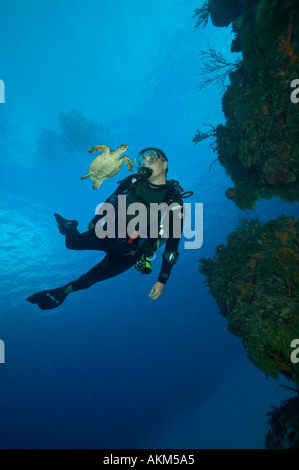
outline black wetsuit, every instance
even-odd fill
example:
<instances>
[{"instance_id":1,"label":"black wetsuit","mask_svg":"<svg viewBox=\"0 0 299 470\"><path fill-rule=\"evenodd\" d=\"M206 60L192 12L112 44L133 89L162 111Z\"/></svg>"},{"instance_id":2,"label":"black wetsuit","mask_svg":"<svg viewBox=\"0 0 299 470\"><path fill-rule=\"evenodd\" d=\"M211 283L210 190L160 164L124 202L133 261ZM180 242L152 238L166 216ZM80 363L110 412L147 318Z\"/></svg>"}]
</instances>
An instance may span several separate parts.
<instances>
[{"instance_id":1,"label":"black wetsuit","mask_svg":"<svg viewBox=\"0 0 299 470\"><path fill-rule=\"evenodd\" d=\"M106 256L101 261L85 274L81 276L75 281L70 282L73 291L89 288L91 286L96 283L120 274L133 266L143 253L149 254L157 249L157 240L149 239L143 242L139 236L133 239L128 235L124 238L99 238L96 234L95 228L80 234L75 226L72 226L66 230L65 239L66 248L77 250L97 250L106 252ZM137 181L133 189L129 190L126 195L127 206L134 202L143 202L146 206L152 203L158 203L165 202L171 204L165 198L169 192L169 182L164 185L154 185L144 181ZM180 225L182 233L183 221L183 203L181 197L177 196L170 201L180 206L179 210L169 211L169 230L164 253L177 252L180 239L177 235L174 238L174 224ZM134 174L124 180L106 202L113 202L117 208L116 202L117 196L126 193L126 188L130 182L134 181ZM158 281L165 284L169 277L173 264L163 257L162 265ZM94 225L104 216L96 215L92 220ZM133 216L126 216L126 222L133 218ZM150 213L149 206L146 214Z\"/></svg>"}]
</instances>

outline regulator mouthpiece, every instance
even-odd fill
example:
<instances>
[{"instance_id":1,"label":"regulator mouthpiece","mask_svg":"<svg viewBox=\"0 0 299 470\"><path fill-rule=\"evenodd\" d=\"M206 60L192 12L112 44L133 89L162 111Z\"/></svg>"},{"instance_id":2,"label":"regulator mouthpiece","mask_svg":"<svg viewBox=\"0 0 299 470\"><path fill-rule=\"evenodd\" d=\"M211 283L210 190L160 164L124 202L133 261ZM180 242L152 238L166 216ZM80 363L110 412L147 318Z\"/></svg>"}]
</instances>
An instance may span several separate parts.
<instances>
[{"instance_id":1,"label":"regulator mouthpiece","mask_svg":"<svg viewBox=\"0 0 299 470\"><path fill-rule=\"evenodd\" d=\"M140 176L142 180L145 180L149 178L153 172L153 170L148 167L140 167L138 171L138 175Z\"/></svg>"}]
</instances>

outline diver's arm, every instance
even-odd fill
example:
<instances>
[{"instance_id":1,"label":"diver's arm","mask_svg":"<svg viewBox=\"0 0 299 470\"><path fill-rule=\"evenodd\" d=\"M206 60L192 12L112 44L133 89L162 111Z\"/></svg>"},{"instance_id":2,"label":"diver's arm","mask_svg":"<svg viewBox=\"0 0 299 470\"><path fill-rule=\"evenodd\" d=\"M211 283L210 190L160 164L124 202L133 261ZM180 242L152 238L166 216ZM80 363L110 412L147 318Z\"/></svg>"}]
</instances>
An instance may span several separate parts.
<instances>
[{"instance_id":1,"label":"diver's arm","mask_svg":"<svg viewBox=\"0 0 299 470\"><path fill-rule=\"evenodd\" d=\"M114 205L117 200L119 192L118 193L119 188L119 186L114 193L109 196L109 198L103 203L110 203ZM96 224L103 216L103 214L99 215L100 214L96 214L88 225L89 230L90 229L94 228Z\"/></svg>"},{"instance_id":2,"label":"diver's arm","mask_svg":"<svg viewBox=\"0 0 299 470\"><path fill-rule=\"evenodd\" d=\"M179 208L175 210L171 210L169 214L169 235L168 239L166 243L165 250L163 256L162 264L158 279L158 282L165 285L168 280L173 267L176 263L179 257L178 248L183 229L184 219L184 206L181 200L176 203L179 205Z\"/></svg>"},{"instance_id":3,"label":"diver's arm","mask_svg":"<svg viewBox=\"0 0 299 470\"><path fill-rule=\"evenodd\" d=\"M129 175L128 177L123 180L118 183L120 183L118 187L116 188L115 192L110 195L105 202L106 203L108 202L114 205L117 203L119 194L123 194L124 190L128 187L129 187L132 182L132 180L134 177L134 175ZM88 229L93 229L98 221L99 220L104 216L96 214L88 225Z\"/></svg>"},{"instance_id":4,"label":"diver's arm","mask_svg":"<svg viewBox=\"0 0 299 470\"><path fill-rule=\"evenodd\" d=\"M167 261L167 258L169 258L169 254L176 256L176 261L178 257L178 253L177 251L180 238L177 239L170 239L173 240L177 240L177 242L175 243L171 241L168 245L166 241L166 248L163 254L163 258L161 270L159 274L158 280L153 286L148 296L150 299L155 300L163 293L165 285L168 279L171 272L172 268L175 263ZM166 251L171 248L175 248L175 251Z\"/></svg>"},{"instance_id":5,"label":"diver's arm","mask_svg":"<svg viewBox=\"0 0 299 470\"><path fill-rule=\"evenodd\" d=\"M171 250L168 251L167 243L166 242L166 247L163 256L161 269L158 278L158 282L159 282L165 285L168 280L172 270L172 269L175 263L176 264L179 254L177 250L178 248L178 243L176 249L169 251ZM179 243L179 238L178 241Z\"/></svg>"}]
</instances>

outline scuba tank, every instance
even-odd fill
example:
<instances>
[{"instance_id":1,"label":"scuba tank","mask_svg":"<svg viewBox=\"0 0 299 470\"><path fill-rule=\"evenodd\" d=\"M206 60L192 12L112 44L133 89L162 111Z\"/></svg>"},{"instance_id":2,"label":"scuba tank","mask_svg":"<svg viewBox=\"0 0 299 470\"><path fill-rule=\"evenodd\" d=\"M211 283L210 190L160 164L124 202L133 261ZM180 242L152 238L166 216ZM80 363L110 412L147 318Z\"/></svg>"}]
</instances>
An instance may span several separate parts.
<instances>
[{"instance_id":1,"label":"scuba tank","mask_svg":"<svg viewBox=\"0 0 299 470\"><path fill-rule=\"evenodd\" d=\"M151 267L151 262L149 258L147 258L143 253L141 257L135 264L135 269L139 271L143 274L150 274L152 270Z\"/></svg>"}]
</instances>

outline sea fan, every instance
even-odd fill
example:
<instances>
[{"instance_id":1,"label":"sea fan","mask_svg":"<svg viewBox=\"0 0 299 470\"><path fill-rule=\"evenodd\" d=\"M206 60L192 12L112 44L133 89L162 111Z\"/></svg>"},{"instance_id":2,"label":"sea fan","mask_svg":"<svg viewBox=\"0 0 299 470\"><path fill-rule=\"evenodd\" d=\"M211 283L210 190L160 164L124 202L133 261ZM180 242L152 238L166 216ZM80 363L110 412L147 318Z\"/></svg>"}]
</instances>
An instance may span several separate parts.
<instances>
[{"instance_id":1,"label":"sea fan","mask_svg":"<svg viewBox=\"0 0 299 470\"><path fill-rule=\"evenodd\" d=\"M198 85L198 88L201 89L209 85L214 82L216 83L218 88L225 88L225 81L229 74L236 69L239 63L239 59L235 62L228 62L221 53L215 51L215 49L208 45L208 51L202 51L198 54L204 59L203 68L199 75L213 75L205 77Z\"/></svg>"},{"instance_id":2,"label":"sea fan","mask_svg":"<svg viewBox=\"0 0 299 470\"><path fill-rule=\"evenodd\" d=\"M208 22L209 16L209 14L208 1L206 1L201 8L196 8L194 11L194 13L193 18L198 17L195 27L194 31L196 31L200 25L201 26L203 23L203 28L205 28Z\"/></svg>"}]
</instances>

